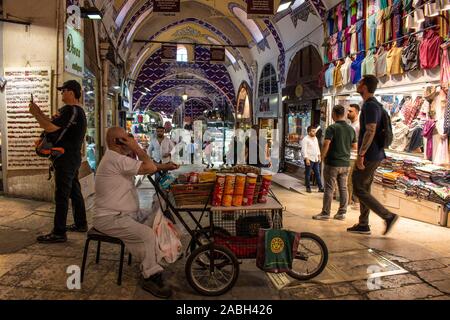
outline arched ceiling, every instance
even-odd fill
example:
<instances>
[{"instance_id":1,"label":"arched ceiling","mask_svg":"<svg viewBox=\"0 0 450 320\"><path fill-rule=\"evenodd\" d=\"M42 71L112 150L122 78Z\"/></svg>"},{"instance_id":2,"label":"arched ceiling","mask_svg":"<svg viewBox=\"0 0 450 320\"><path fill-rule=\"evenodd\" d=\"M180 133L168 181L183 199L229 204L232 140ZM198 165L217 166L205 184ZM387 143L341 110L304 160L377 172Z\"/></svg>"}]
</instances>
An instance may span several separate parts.
<instances>
[{"instance_id":1,"label":"arched ceiling","mask_svg":"<svg viewBox=\"0 0 450 320\"><path fill-rule=\"evenodd\" d=\"M113 0L114 15L115 45L125 63L128 76L134 83L131 87L134 108L145 108L170 110L179 100L180 90L188 91L193 90L189 95L198 109L215 104L215 99L221 99L233 109L236 101L235 93L241 81L246 80L254 88L255 82L252 68L260 53L266 50L274 50L271 54L278 57L278 68L280 82L284 82L286 71L285 47L275 18L248 20L244 11L247 5L245 0L181 0L181 12L173 16L163 16L153 13L152 0ZM136 42L136 40L185 43L199 43L215 45L226 45L226 63L217 65L204 62L188 63L162 63L159 58L160 44L147 42ZM324 7L322 0L308 0L315 6L321 15ZM205 47L195 47L202 57L209 53ZM99 3L104 5L111 0L96 0L97 7L103 8ZM281 1L275 0L275 11ZM232 46L245 44L246 48ZM184 79L187 74L194 79ZM275 46L269 44L269 37ZM246 74L247 79L241 77ZM169 104L170 96L172 100Z\"/></svg>"}]
</instances>

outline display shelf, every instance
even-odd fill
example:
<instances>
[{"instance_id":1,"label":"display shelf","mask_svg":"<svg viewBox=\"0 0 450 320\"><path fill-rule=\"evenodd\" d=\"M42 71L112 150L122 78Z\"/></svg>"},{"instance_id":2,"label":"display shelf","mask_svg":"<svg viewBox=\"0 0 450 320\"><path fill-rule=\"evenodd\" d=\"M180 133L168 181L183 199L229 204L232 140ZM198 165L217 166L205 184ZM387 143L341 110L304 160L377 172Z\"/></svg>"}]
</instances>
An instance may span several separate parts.
<instances>
[{"instance_id":1,"label":"display shelf","mask_svg":"<svg viewBox=\"0 0 450 320\"><path fill-rule=\"evenodd\" d=\"M378 184L374 184L372 190L372 195L386 207L391 211L404 217L436 225L447 226L448 223L445 211L443 205L425 200L411 197L398 190L387 188Z\"/></svg>"}]
</instances>

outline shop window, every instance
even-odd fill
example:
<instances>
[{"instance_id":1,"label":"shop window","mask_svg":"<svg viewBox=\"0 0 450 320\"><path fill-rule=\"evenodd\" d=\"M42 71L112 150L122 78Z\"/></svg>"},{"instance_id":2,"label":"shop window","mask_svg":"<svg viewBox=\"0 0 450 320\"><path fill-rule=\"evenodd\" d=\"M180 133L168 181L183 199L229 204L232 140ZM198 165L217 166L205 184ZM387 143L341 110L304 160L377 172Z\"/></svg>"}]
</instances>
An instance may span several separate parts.
<instances>
[{"instance_id":1,"label":"shop window","mask_svg":"<svg viewBox=\"0 0 450 320\"><path fill-rule=\"evenodd\" d=\"M92 171L95 171L97 166L98 160L98 152L99 148L98 139L98 126L97 89L97 81L94 75L90 72L86 70L85 76L83 80L84 105L84 109L86 114L87 122L87 128L85 144L86 149L85 154L89 165Z\"/></svg>"},{"instance_id":2,"label":"shop window","mask_svg":"<svg viewBox=\"0 0 450 320\"><path fill-rule=\"evenodd\" d=\"M182 45L178 45L177 50L177 62L188 62L188 54L187 49L186 47Z\"/></svg>"},{"instance_id":3,"label":"shop window","mask_svg":"<svg viewBox=\"0 0 450 320\"><path fill-rule=\"evenodd\" d=\"M279 92L277 78L276 73L274 68L271 64L267 64L263 69L259 83L258 88L258 96L263 96L272 94L276 94Z\"/></svg>"}]
</instances>

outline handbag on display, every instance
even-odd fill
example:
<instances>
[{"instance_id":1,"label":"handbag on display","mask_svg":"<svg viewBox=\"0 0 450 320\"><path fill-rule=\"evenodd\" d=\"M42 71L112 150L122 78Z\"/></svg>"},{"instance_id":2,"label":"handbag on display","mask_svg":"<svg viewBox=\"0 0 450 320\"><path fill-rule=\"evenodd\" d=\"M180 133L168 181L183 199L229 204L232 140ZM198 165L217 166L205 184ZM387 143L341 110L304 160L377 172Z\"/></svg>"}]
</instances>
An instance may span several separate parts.
<instances>
[{"instance_id":1,"label":"handbag on display","mask_svg":"<svg viewBox=\"0 0 450 320\"><path fill-rule=\"evenodd\" d=\"M257 250L257 256L256 263L257 267L266 272L277 273L288 272L292 267L292 263L297 251L298 245L300 238L300 234L292 231L279 229L260 229L259 232Z\"/></svg>"}]
</instances>

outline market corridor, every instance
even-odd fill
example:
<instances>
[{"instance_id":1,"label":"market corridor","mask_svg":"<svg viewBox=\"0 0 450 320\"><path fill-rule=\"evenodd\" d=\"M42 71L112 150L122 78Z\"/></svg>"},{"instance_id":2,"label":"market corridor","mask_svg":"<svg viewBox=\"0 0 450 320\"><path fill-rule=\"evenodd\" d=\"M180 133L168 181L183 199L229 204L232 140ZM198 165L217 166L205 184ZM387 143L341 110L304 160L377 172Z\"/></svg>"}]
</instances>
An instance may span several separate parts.
<instances>
[{"instance_id":1,"label":"market corridor","mask_svg":"<svg viewBox=\"0 0 450 320\"><path fill-rule=\"evenodd\" d=\"M284 215L284 227L297 231L307 231L316 233L324 239L330 252L330 256L327 268L315 281L300 282L281 277L272 280L263 272L256 268L254 259L242 262L238 280L234 288L218 299L440 299L450 299L450 253L447 245L450 240L450 229L431 225L403 218L388 238L381 236L383 225L381 220L374 216L371 221L372 236L348 234L346 228L356 222L358 215L356 211L350 210L346 221L313 221L310 216L319 212L321 207L321 194L316 193L305 195L274 186L274 191L286 208ZM131 267L125 265L122 286L116 284L119 250L117 246L104 244L100 263L96 266L94 245L91 248L84 282L81 290L68 290L66 284L68 275L66 271L69 265L80 265L85 238L85 234L69 234L69 241L61 244L43 245L36 243L36 234L48 230L53 220L53 204L12 198L0 197L0 241L3 245L0 252L0 299L81 299L85 300L134 299L157 299L139 287L138 263L134 262ZM193 291L186 281L184 270L185 258L167 267L164 275L174 290L173 299L206 299ZM148 206L152 198L153 190L147 182L139 188L142 207ZM376 273L382 278L367 281L368 273ZM90 223L92 216L92 208L87 216ZM333 209L337 210L337 203L333 203Z\"/></svg>"}]
</instances>

